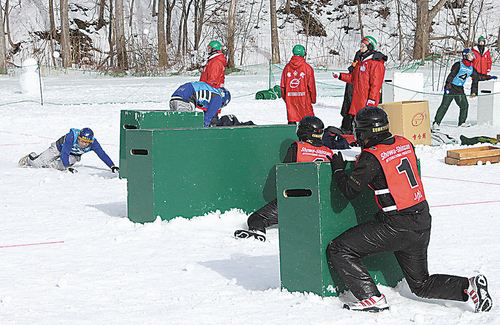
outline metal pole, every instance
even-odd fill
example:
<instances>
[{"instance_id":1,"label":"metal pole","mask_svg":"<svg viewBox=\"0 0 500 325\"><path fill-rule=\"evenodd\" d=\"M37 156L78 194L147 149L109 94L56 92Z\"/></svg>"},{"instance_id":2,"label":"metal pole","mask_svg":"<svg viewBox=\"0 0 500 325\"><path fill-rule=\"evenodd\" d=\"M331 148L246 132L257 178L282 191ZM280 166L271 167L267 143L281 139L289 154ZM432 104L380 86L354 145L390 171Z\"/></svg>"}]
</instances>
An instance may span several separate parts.
<instances>
[{"instance_id":1,"label":"metal pole","mask_svg":"<svg viewBox=\"0 0 500 325\"><path fill-rule=\"evenodd\" d=\"M43 97L43 93L41 77L41 68L39 63L37 62L38 69L39 81L40 94L40 98L41 106L45 105L44 104Z\"/></svg>"}]
</instances>

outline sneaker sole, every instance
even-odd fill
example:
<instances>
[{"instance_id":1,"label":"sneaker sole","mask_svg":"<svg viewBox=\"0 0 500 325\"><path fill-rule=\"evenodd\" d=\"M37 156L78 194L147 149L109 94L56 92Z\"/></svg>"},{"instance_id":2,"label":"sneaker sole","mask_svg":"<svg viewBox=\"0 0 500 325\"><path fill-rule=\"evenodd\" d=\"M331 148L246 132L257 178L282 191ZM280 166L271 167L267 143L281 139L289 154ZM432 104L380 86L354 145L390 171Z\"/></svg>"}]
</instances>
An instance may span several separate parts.
<instances>
[{"instance_id":1,"label":"sneaker sole","mask_svg":"<svg viewBox=\"0 0 500 325\"><path fill-rule=\"evenodd\" d=\"M235 230L234 237L237 239L247 239L252 238L260 241L265 242L266 240L265 236L259 235L261 234L256 234L249 231L243 230L237 230L236 232Z\"/></svg>"},{"instance_id":2,"label":"sneaker sole","mask_svg":"<svg viewBox=\"0 0 500 325\"><path fill-rule=\"evenodd\" d=\"M477 293L481 302L480 306L477 308L476 312L487 312L491 310L492 308L492 300L490 295L489 294L487 286L487 280L485 276L483 275L479 275L474 281L476 285Z\"/></svg>"},{"instance_id":3,"label":"sneaker sole","mask_svg":"<svg viewBox=\"0 0 500 325\"><path fill-rule=\"evenodd\" d=\"M375 313L387 310L389 310L389 307L381 307L383 308L377 307L369 307L361 309L351 309L348 305L344 305L343 308L348 310L355 311L368 312Z\"/></svg>"}]
</instances>

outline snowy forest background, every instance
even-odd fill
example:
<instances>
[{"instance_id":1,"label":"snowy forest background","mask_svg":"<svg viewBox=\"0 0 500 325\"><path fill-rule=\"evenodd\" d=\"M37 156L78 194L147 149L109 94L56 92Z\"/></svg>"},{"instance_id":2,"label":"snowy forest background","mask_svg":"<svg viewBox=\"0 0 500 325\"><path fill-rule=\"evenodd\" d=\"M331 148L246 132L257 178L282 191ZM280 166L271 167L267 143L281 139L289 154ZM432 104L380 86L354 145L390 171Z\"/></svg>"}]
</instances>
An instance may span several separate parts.
<instances>
[{"instance_id":1,"label":"snowy forest background","mask_svg":"<svg viewBox=\"0 0 500 325\"><path fill-rule=\"evenodd\" d=\"M479 35L486 36L494 58L498 57L500 32L498 0L234 0L0 0L2 8L0 12L0 35L6 35L0 38L0 73L6 73L8 68L21 64L24 59L32 56L43 66L98 70L108 72L127 72L142 75L151 75L196 70L200 68L206 58L206 46L211 39L221 40L224 45L230 68L269 62L284 63L289 59L293 45L300 42L307 47L308 61L317 66L341 66L350 62L362 35L372 35L378 40L380 50L389 56L391 63L402 64L425 58L456 54L464 47L472 46Z\"/></svg>"}]
</instances>

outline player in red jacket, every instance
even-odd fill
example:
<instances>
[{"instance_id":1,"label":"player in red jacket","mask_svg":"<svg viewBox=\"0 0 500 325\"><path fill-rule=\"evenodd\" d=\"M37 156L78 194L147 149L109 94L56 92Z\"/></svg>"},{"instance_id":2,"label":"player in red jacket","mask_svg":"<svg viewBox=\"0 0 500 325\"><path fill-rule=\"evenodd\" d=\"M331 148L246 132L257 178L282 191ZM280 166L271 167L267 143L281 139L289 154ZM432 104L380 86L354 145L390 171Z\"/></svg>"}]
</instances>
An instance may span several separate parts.
<instances>
[{"instance_id":1,"label":"player in red jacket","mask_svg":"<svg viewBox=\"0 0 500 325\"><path fill-rule=\"evenodd\" d=\"M480 36L478 39L478 45L472 49L473 55L474 53L475 58L473 62L473 67L478 73L487 75L490 73L492 65L492 60L490 52L486 47L486 40L484 36ZM477 96L478 92L478 86L479 78L472 77L471 95L472 97Z\"/></svg>"},{"instance_id":2,"label":"player in red jacket","mask_svg":"<svg viewBox=\"0 0 500 325\"><path fill-rule=\"evenodd\" d=\"M299 44L294 46L293 51L293 55L290 61L285 67L282 73L280 89L281 88L282 97L286 104L288 124L296 124L306 116L314 116L313 106L316 102L316 88L313 68L305 61L306 52L304 46Z\"/></svg>"},{"instance_id":3,"label":"player in red jacket","mask_svg":"<svg viewBox=\"0 0 500 325\"><path fill-rule=\"evenodd\" d=\"M333 77L353 85L353 92L351 105L348 114L351 121L353 120L355 115L365 106L375 106L379 105L382 84L384 79L385 71L384 61L387 61L387 56L375 50L377 43L375 39L371 36L367 36L362 39L360 47L360 55L353 64L354 68L351 73L341 73L339 74L333 73Z\"/></svg>"},{"instance_id":4,"label":"player in red jacket","mask_svg":"<svg viewBox=\"0 0 500 325\"><path fill-rule=\"evenodd\" d=\"M206 82L211 86L215 88L219 88L224 87L225 75L225 68L227 64L227 60L222 52L222 44L218 41L214 41L209 42L208 48L208 52L209 56L208 61L204 68L199 81Z\"/></svg>"}]
</instances>

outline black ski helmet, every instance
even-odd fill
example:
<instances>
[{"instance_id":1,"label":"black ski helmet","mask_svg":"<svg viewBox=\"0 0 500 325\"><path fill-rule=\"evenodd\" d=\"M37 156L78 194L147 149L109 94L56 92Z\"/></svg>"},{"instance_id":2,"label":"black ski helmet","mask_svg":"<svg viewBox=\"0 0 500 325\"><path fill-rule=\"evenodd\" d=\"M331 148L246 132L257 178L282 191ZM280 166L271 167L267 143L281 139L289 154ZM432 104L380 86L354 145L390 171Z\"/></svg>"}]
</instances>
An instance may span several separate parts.
<instances>
[{"instance_id":1,"label":"black ski helmet","mask_svg":"<svg viewBox=\"0 0 500 325\"><path fill-rule=\"evenodd\" d=\"M322 121L318 117L312 116L305 116L299 123L297 127L297 131L296 133L300 141L304 141L308 142L315 141L321 141L324 130L324 125Z\"/></svg>"},{"instance_id":2,"label":"black ski helmet","mask_svg":"<svg viewBox=\"0 0 500 325\"><path fill-rule=\"evenodd\" d=\"M360 110L356 115L353 122L353 132L357 143L361 146L365 146L365 141L376 137L382 134L389 132L389 122L388 117L384 110L380 108L367 106Z\"/></svg>"}]
</instances>

